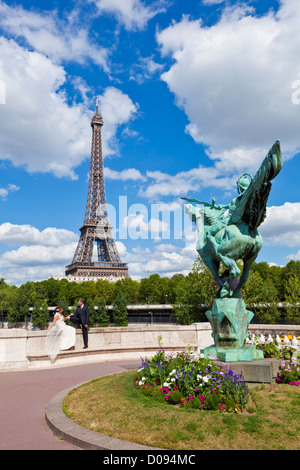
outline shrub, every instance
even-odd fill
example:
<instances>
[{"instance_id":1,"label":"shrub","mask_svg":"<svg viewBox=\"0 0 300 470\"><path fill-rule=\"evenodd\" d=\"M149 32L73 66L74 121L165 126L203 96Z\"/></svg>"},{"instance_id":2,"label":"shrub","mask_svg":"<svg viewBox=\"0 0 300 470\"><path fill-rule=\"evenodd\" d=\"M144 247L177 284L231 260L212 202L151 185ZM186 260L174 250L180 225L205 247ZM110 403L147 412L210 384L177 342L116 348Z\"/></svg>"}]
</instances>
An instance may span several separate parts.
<instances>
[{"instance_id":1,"label":"shrub","mask_svg":"<svg viewBox=\"0 0 300 470\"><path fill-rule=\"evenodd\" d=\"M221 402L220 400L220 396L219 392L212 389L206 396L205 398L204 405L207 410L218 410Z\"/></svg>"},{"instance_id":2,"label":"shrub","mask_svg":"<svg viewBox=\"0 0 300 470\"><path fill-rule=\"evenodd\" d=\"M183 397L183 394L177 389L170 393L170 395L168 399L168 403L175 405L180 403Z\"/></svg>"},{"instance_id":3,"label":"shrub","mask_svg":"<svg viewBox=\"0 0 300 470\"><path fill-rule=\"evenodd\" d=\"M194 396L189 396L187 400L184 401L184 406L189 409L201 409L203 405L203 401L199 398Z\"/></svg>"}]
</instances>

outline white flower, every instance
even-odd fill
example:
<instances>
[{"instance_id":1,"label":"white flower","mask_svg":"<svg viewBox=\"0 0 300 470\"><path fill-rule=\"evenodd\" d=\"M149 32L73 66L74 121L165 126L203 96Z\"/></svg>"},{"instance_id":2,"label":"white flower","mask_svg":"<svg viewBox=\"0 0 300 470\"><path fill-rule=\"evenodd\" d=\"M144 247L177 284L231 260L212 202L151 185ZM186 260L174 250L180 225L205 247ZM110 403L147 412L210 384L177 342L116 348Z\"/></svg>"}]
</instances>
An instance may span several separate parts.
<instances>
[{"instance_id":1,"label":"white flower","mask_svg":"<svg viewBox=\"0 0 300 470\"><path fill-rule=\"evenodd\" d=\"M173 378L172 377L171 382L175 382L175 380L177 379Z\"/></svg>"},{"instance_id":2,"label":"white flower","mask_svg":"<svg viewBox=\"0 0 300 470\"><path fill-rule=\"evenodd\" d=\"M202 375L198 374L197 376L197 380L201 380L202 379Z\"/></svg>"},{"instance_id":3,"label":"white flower","mask_svg":"<svg viewBox=\"0 0 300 470\"><path fill-rule=\"evenodd\" d=\"M204 378L203 376L203 380L206 384L209 380L207 376L206 375Z\"/></svg>"},{"instance_id":4,"label":"white flower","mask_svg":"<svg viewBox=\"0 0 300 470\"><path fill-rule=\"evenodd\" d=\"M169 387L170 384L166 382L162 385L165 387Z\"/></svg>"},{"instance_id":5,"label":"white flower","mask_svg":"<svg viewBox=\"0 0 300 470\"><path fill-rule=\"evenodd\" d=\"M204 358L204 354L202 353L200 353L199 356L199 358Z\"/></svg>"}]
</instances>

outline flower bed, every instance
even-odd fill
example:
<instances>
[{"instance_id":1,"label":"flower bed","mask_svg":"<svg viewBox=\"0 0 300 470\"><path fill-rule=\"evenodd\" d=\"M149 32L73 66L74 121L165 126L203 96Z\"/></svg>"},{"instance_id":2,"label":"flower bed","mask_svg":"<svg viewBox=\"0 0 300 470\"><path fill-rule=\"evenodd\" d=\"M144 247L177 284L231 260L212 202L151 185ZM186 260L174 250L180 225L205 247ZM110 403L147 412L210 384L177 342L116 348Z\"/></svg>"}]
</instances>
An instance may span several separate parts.
<instances>
[{"instance_id":1,"label":"flower bed","mask_svg":"<svg viewBox=\"0 0 300 470\"><path fill-rule=\"evenodd\" d=\"M240 412L244 410L249 398L249 389L241 374L236 374L228 367L224 369L217 365L211 360L205 358L201 355L188 352L167 355L163 350L159 350L151 360L142 360L142 366L138 371L133 383L142 394L160 402L189 409L210 410L215 410L231 412Z\"/></svg>"},{"instance_id":2,"label":"flower bed","mask_svg":"<svg viewBox=\"0 0 300 470\"><path fill-rule=\"evenodd\" d=\"M293 386L299 386L300 384L300 360L295 358L292 358L288 360L283 360L281 363L281 373L279 373L277 379L276 377L276 382L279 383L284 383L289 384Z\"/></svg>"}]
</instances>

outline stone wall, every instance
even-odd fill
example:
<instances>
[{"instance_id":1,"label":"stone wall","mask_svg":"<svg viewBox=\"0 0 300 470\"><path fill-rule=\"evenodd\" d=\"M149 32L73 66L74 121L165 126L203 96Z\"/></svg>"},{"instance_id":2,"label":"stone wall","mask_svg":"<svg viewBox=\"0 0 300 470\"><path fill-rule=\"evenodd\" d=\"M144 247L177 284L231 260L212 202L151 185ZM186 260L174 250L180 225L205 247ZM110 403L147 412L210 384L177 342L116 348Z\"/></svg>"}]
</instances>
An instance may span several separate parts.
<instances>
[{"instance_id":1,"label":"stone wall","mask_svg":"<svg viewBox=\"0 0 300 470\"><path fill-rule=\"evenodd\" d=\"M123 359L139 359L143 357L150 357L158 350L158 337L162 336L162 348L166 351L183 351L189 346L198 351L213 344L210 322L202 322L187 326L177 325L139 325L124 327L92 328L89 331L89 349L83 350L82 332L77 329L75 351L62 351L53 364L46 355L46 330L36 331L30 331L23 329L0 329L0 370L9 369L25 369L50 367L88 362L116 360ZM300 332L300 326L282 325L253 325L249 324L249 334L294 334L298 336Z\"/></svg>"},{"instance_id":2,"label":"stone wall","mask_svg":"<svg viewBox=\"0 0 300 470\"><path fill-rule=\"evenodd\" d=\"M166 351L184 351L189 344L194 350L204 348L212 343L210 323L197 323L189 326L169 325L140 325L124 327L93 328L89 329L89 349L83 350L82 334L80 330L76 330L76 343L74 351L62 351L52 365L46 354L46 330L30 331L23 329L0 329L0 369L33 368L45 367L57 365L67 365L85 362L125 359L140 359L140 357L149 357L158 350L158 337L162 336L162 348Z\"/></svg>"}]
</instances>

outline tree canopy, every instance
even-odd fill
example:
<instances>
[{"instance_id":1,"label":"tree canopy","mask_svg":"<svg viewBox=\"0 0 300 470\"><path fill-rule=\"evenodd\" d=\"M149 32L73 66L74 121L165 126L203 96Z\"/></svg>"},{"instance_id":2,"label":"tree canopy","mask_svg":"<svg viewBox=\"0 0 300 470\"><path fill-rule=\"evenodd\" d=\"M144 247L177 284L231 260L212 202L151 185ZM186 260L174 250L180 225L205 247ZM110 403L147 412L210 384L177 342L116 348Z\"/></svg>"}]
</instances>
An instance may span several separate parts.
<instances>
[{"instance_id":1,"label":"tree canopy","mask_svg":"<svg viewBox=\"0 0 300 470\"><path fill-rule=\"evenodd\" d=\"M213 281L211 274L200 258L196 258L191 272L185 276L179 273L171 277L162 277L156 273L139 281L128 278L112 283L106 280L90 281L79 283L62 280L49 279L37 282L29 281L19 287L8 285L4 279L0 279L0 314L5 315L10 323L15 324L28 313L29 308L46 303L50 308L62 304L64 308L76 306L79 298L83 298L94 305L108 305L114 305L121 295L125 297L128 305L144 304L171 304L174 308L174 314L178 323L187 324L197 321L206 321L204 313L216 294L217 288L212 285ZM264 262L253 263L249 278L242 291L243 297L247 305L251 305L256 316L264 323L277 323L283 311L290 323L300 323L300 308L297 304L300 300L300 261L291 260L286 266L274 266ZM278 303L283 303L287 306L279 312Z\"/></svg>"}]
</instances>

